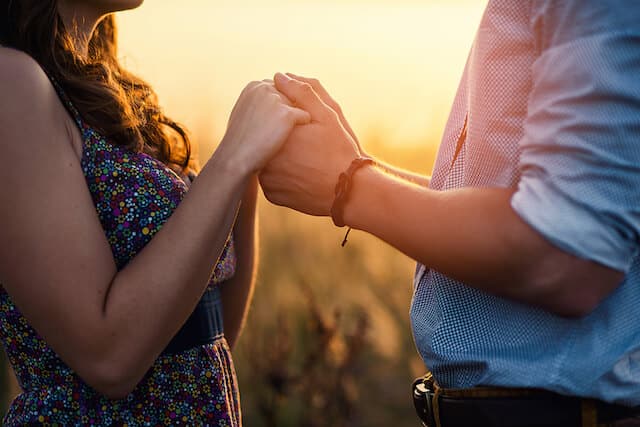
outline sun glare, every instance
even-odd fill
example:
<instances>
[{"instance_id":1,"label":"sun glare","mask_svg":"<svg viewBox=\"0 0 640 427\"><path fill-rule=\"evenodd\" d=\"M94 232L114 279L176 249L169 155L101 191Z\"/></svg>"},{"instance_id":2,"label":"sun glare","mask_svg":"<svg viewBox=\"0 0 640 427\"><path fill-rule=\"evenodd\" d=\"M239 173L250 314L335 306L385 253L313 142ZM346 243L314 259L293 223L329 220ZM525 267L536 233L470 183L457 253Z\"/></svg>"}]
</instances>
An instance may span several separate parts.
<instances>
[{"instance_id":1,"label":"sun glare","mask_svg":"<svg viewBox=\"0 0 640 427\"><path fill-rule=\"evenodd\" d=\"M119 15L122 55L126 65L150 81L157 90L168 113L188 126L196 137L202 155L209 154L222 136L228 116L238 95L248 81L269 78L277 71L288 71L319 78L342 105L357 133L365 137L375 135L389 144L436 143L444 125L462 70L486 1L396 1L392 2L356 0L330 1L222 1L196 0L185 3L166 0L149 0L140 9Z\"/></svg>"}]
</instances>

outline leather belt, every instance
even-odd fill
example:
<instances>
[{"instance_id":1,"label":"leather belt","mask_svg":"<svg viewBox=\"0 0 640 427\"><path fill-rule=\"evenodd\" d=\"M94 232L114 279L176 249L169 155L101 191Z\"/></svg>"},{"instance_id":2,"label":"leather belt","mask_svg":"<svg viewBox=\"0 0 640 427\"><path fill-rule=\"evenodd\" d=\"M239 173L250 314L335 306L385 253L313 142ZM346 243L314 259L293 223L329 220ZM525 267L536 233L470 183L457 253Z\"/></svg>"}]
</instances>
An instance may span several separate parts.
<instances>
[{"instance_id":1,"label":"leather belt","mask_svg":"<svg viewBox=\"0 0 640 427\"><path fill-rule=\"evenodd\" d=\"M222 308L219 288L216 286L206 290L193 312L182 327L169 343L162 353L162 355L174 355L196 347L212 343L224 335Z\"/></svg>"},{"instance_id":2,"label":"leather belt","mask_svg":"<svg viewBox=\"0 0 640 427\"><path fill-rule=\"evenodd\" d=\"M470 427L474 426L495 427L592 427L606 425L640 416L640 407L631 408L595 400L564 396L545 390L528 389L488 388L461 389L449 390L439 388L431 375L415 380L413 388L413 400L418 415L426 427ZM640 417L637 424L628 424L640 426Z\"/></svg>"}]
</instances>

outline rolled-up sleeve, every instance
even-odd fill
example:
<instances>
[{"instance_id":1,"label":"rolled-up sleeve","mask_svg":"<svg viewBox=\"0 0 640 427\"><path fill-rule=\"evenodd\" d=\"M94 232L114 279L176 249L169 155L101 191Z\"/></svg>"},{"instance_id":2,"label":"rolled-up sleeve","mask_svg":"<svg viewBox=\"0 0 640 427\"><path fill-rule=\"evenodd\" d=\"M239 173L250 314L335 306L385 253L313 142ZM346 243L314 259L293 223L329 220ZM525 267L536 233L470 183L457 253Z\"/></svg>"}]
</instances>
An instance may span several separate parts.
<instances>
[{"instance_id":1,"label":"rolled-up sleeve","mask_svg":"<svg viewBox=\"0 0 640 427\"><path fill-rule=\"evenodd\" d=\"M639 250L640 234L640 3L625 1L589 1L542 2L531 22L539 35L539 55L532 69L532 87L523 138L520 144L520 182L511 202L513 208L522 219L555 245L576 256L594 261L620 271L627 271Z\"/></svg>"}]
</instances>

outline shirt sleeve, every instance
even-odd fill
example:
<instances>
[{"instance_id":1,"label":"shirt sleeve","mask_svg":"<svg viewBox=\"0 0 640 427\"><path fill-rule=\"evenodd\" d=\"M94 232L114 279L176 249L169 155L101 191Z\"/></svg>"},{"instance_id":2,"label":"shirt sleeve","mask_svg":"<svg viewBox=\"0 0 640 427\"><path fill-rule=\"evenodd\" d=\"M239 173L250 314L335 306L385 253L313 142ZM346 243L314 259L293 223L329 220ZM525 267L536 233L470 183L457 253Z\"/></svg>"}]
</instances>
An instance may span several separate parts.
<instances>
[{"instance_id":1,"label":"shirt sleeve","mask_svg":"<svg viewBox=\"0 0 640 427\"><path fill-rule=\"evenodd\" d=\"M532 84L519 164L520 182L510 204L520 217L555 245L576 256L594 261L620 271L628 271L639 249L640 223L640 3L623 0L591 0L567 1L537 1L532 9L532 28L536 30L538 57L532 69Z\"/></svg>"}]
</instances>

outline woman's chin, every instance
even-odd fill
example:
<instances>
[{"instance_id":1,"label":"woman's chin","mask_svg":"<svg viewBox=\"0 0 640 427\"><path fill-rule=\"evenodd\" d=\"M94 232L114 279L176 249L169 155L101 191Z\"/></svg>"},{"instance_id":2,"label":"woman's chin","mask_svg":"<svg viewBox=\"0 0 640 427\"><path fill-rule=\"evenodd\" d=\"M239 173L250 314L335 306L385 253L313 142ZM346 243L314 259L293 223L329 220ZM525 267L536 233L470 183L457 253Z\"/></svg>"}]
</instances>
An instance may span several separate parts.
<instances>
[{"instance_id":1,"label":"woman's chin","mask_svg":"<svg viewBox=\"0 0 640 427\"><path fill-rule=\"evenodd\" d=\"M138 8L145 0L89 0L88 4L89 3L94 3L97 8L106 12L109 13L127 10Z\"/></svg>"}]
</instances>

